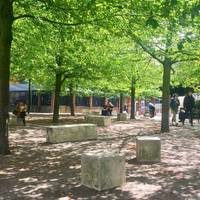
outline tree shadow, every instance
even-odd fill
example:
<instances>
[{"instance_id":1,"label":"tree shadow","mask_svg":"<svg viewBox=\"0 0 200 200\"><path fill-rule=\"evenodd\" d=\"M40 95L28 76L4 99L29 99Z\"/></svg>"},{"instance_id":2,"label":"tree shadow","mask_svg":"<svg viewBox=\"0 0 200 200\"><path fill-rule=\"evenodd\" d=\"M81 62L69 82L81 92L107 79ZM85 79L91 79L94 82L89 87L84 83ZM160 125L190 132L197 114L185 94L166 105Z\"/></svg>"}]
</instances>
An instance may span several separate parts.
<instances>
[{"instance_id":1,"label":"tree shadow","mask_svg":"<svg viewBox=\"0 0 200 200\"><path fill-rule=\"evenodd\" d=\"M149 163L145 164L138 163L135 158L135 137L142 128L148 133L149 126L158 126L147 121L147 127L142 120L141 122L137 122L137 130L134 126L133 122L127 123L121 128L122 124L115 124L105 128L98 128L99 139L95 141L90 141L55 144L48 144L45 139L46 135L45 131L39 128L17 129L11 128L10 139L12 155L6 156L0 156L0 200L14 200L18 199L22 200L57 199L85 199L89 200L96 199L121 200L132 199L153 200L157 199L168 200L186 200L190 199L195 200L200 199L199 195L200 187L199 177L200 165L200 148L199 150L200 141L197 139L198 133L182 129L178 132L175 130L168 134L164 134L160 135L162 143L162 162L154 164ZM84 152L96 150L117 150L125 153L127 159L126 166L126 172L127 184L120 188L100 192L83 187L80 183L81 171L81 156ZM102 134L107 131L108 134Z\"/></svg>"},{"instance_id":2,"label":"tree shadow","mask_svg":"<svg viewBox=\"0 0 200 200\"><path fill-rule=\"evenodd\" d=\"M132 159L130 159L126 162L128 162L128 164L133 165L150 165L150 166L158 164L158 162L144 162L138 161L136 157Z\"/></svg>"}]
</instances>

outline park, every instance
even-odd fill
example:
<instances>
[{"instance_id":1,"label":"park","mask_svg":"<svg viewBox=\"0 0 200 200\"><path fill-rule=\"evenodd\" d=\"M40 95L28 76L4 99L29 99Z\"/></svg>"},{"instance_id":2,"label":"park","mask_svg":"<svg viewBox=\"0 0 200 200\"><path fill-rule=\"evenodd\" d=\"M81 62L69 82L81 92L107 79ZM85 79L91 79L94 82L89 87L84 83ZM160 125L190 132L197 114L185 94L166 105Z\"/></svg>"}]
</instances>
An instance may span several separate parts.
<instances>
[{"instance_id":1,"label":"park","mask_svg":"<svg viewBox=\"0 0 200 200\"><path fill-rule=\"evenodd\" d=\"M112 1L108 0L23 0L0 0L0 200L106 200L200 200L200 41L199 23L200 19L200 2L196 0L159 0L155 1L143 0Z\"/></svg>"}]
</instances>

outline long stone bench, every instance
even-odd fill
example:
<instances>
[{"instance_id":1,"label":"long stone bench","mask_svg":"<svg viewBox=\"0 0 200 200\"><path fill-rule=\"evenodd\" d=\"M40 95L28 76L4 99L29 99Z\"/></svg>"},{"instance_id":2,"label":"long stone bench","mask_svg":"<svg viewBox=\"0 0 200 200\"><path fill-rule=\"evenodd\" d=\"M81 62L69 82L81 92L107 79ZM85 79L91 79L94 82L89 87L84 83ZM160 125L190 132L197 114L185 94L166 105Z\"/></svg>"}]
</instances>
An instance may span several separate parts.
<instances>
[{"instance_id":1,"label":"long stone bench","mask_svg":"<svg viewBox=\"0 0 200 200\"><path fill-rule=\"evenodd\" d=\"M96 125L92 124L74 124L72 125L64 125L48 126L47 129L47 134L46 138L47 142L54 143L68 142L79 141L83 141L88 140L97 139Z\"/></svg>"},{"instance_id":2,"label":"long stone bench","mask_svg":"<svg viewBox=\"0 0 200 200\"><path fill-rule=\"evenodd\" d=\"M159 137L156 137L144 136L142 137L137 137L136 142L136 153L137 161L140 162L160 162L161 158L161 141Z\"/></svg>"},{"instance_id":3,"label":"long stone bench","mask_svg":"<svg viewBox=\"0 0 200 200\"><path fill-rule=\"evenodd\" d=\"M107 126L111 125L111 123L112 121L110 116L104 116L90 115L86 115L85 118L86 122L89 123L95 124L99 126Z\"/></svg>"},{"instance_id":4,"label":"long stone bench","mask_svg":"<svg viewBox=\"0 0 200 200\"><path fill-rule=\"evenodd\" d=\"M115 153L109 152L93 152L89 153L86 153L82 155L81 162L81 182L84 186L100 191L109 189L121 186L126 182L125 173L125 157L126 156Z\"/></svg>"}]
</instances>

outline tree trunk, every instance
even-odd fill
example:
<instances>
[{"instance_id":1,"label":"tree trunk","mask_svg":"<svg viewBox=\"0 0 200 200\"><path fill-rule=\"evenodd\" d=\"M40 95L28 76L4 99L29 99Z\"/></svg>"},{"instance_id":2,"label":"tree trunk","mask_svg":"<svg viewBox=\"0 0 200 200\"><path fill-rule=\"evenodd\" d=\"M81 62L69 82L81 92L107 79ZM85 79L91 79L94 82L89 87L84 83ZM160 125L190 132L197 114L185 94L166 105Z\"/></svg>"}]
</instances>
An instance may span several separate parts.
<instances>
[{"instance_id":1,"label":"tree trunk","mask_svg":"<svg viewBox=\"0 0 200 200\"><path fill-rule=\"evenodd\" d=\"M90 96L88 100L89 104L88 102L89 106L88 104L90 110L91 109L93 108L93 96Z\"/></svg>"},{"instance_id":2,"label":"tree trunk","mask_svg":"<svg viewBox=\"0 0 200 200\"><path fill-rule=\"evenodd\" d=\"M53 121L54 123L58 123L59 119L59 111L60 97L61 87L62 75L61 73L57 73L56 76L55 87L55 91L54 104L53 117Z\"/></svg>"},{"instance_id":3,"label":"tree trunk","mask_svg":"<svg viewBox=\"0 0 200 200\"><path fill-rule=\"evenodd\" d=\"M134 79L132 79L131 86L131 117L129 118L134 119L135 119L135 83Z\"/></svg>"},{"instance_id":4,"label":"tree trunk","mask_svg":"<svg viewBox=\"0 0 200 200\"><path fill-rule=\"evenodd\" d=\"M120 93L120 113L123 113L124 108L123 110L124 103L124 100L123 93Z\"/></svg>"},{"instance_id":5,"label":"tree trunk","mask_svg":"<svg viewBox=\"0 0 200 200\"><path fill-rule=\"evenodd\" d=\"M37 97L37 111L40 112L41 112L41 94L39 93Z\"/></svg>"},{"instance_id":6,"label":"tree trunk","mask_svg":"<svg viewBox=\"0 0 200 200\"><path fill-rule=\"evenodd\" d=\"M73 89L73 85L71 83L69 87L70 93L70 106L71 116L75 116L75 112L76 100Z\"/></svg>"},{"instance_id":7,"label":"tree trunk","mask_svg":"<svg viewBox=\"0 0 200 200\"><path fill-rule=\"evenodd\" d=\"M51 94L51 110L52 114L54 110L54 106L55 96L55 89Z\"/></svg>"},{"instance_id":8,"label":"tree trunk","mask_svg":"<svg viewBox=\"0 0 200 200\"><path fill-rule=\"evenodd\" d=\"M28 91L28 110L27 108L28 115L30 113L31 103L31 96L32 98L31 91L31 81L29 78Z\"/></svg>"},{"instance_id":9,"label":"tree trunk","mask_svg":"<svg viewBox=\"0 0 200 200\"><path fill-rule=\"evenodd\" d=\"M12 38L12 32L13 14L12 1L4 0L0 0L0 154L8 154L10 153L9 149L8 134L8 120L9 114L8 116L9 98L9 87L10 65L10 57Z\"/></svg>"},{"instance_id":10,"label":"tree trunk","mask_svg":"<svg viewBox=\"0 0 200 200\"><path fill-rule=\"evenodd\" d=\"M170 90L170 86L171 70L171 63L166 62L165 64L164 62L163 69L164 67L163 79L162 96L162 115L161 130L162 134L164 132L169 132L169 102Z\"/></svg>"}]
</instances>

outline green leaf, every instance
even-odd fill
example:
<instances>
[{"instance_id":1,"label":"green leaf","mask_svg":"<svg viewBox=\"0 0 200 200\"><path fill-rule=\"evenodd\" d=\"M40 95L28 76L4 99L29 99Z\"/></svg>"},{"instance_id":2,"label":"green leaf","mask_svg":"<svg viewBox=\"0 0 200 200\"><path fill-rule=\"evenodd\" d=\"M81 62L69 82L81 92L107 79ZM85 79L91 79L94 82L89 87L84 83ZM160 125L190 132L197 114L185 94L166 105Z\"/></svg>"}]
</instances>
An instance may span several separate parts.
<instances>
[{"instance_id":1,"label":"green leaf","mask_svg":"<svg viewBox=\"0 0 200 200\"><path fill-rule=\"evenodd\" d=\"M149 17L147 21L146 20L146 25L149 26L150 26L155 29L159 26L159 24L157 20L152 17Z\"/></svg>"}]
</instances>

